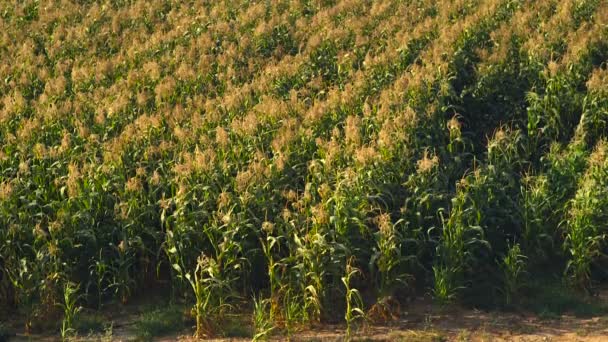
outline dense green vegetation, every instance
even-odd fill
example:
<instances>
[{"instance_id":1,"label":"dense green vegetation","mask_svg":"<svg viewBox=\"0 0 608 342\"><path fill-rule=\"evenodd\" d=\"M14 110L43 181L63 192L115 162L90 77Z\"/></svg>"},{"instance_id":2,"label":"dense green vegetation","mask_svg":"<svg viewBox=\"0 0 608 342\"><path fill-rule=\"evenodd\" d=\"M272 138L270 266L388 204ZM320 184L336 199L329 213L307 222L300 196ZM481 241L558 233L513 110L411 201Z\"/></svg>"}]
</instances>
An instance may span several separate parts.
<instances>
[{"instance_id":1,"label":"dense green vegetation","mask_svg":"<svg viewBox=\"0 0 608 342\"><path fill-rule=\"evenodd\" d=\"M52 329L66 337L75 332L81 308L98 310L112 302L126 303L153 290L191 306L197 337L221 336L223 324L233 312L251 312L256 340L318 322L345 322L348 335L358 323L389 320L407 298L431 294L437 302L448 305L453 302L498 308L528 305L540 279L586 296L608 276L605 254L608 248L608 3L604 0L551 0L361 1L357 0L187 1L84 0L0 1L0 310L3 316L17 312L29 330ZM175 328L154 323L164 319L184 323L179 312L154 311L141 319L142 335L147 336L146 324L162 332ZM53 318L63 320L61 326L36 326Z\"/></svg>"}]
</instances>

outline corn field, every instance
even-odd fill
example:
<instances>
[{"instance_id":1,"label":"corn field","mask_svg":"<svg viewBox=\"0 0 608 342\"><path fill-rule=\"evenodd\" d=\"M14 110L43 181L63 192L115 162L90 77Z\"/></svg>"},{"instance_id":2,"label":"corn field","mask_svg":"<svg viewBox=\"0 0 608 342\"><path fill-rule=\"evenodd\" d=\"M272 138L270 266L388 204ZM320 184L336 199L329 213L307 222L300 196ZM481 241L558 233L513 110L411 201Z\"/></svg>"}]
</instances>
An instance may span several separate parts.
<instances>
[{"instance_id":1,"label":"corn field","mask_svg":"<svg viewBox=\"0 0 608 342\"><path fill-rule=\"evenodd\" d=\"M127 304L155 287L173 300L190 304L198 338L221 335L221 321L230 313L247 311L255 318L256 340L302 325L339 321L351 329L364 322L388 320L409 298L430 295L439 303L482 301L495 306L511 305L522 296L522 276L555 278L586 294L607 280L608 220L608 1L604 0L407 0L223 0L219 1L133 0L0 0L0 314L24 317L26 330L37 331L36 322L64 318L61 332L68 331L79 306L96 311L113 302Z\"/></svg>"}]
</instances>

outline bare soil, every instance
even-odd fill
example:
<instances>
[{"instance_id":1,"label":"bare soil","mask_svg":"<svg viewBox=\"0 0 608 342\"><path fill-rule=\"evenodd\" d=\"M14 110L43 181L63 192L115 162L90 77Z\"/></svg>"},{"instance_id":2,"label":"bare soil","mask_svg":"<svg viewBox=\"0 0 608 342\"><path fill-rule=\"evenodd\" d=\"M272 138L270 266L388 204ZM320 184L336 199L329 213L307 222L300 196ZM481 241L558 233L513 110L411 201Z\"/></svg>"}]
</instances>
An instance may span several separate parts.
<instances>
[{"instance_id":1,"label":"bare soil","mask_svg":"<svg viewBox=\"0 0 608 342\"><path fill-rule=\"evenodd\" d=\"M442 308L427 300L418 300L401 309L399 317L390 322L379 324L367 324L356 329L351 339L355 341L402 341L425 342L454 341L516 341L520 342L545 341L608 341L608 316L578 317L571 315L562 315L551 319L543 318L531 313L495 311L489 312L456 306ZM137 341L133 328L138 314L123 311L111 318L114 323L111 335L98 335L82 337L75 339L81 341ZM301 330L291 337L290 341L345 341L345 325L323 325L314 328ZM173 335L155 338L154 341L194 341L192 329ZM59 336L32 335L28 336L18 334L9 341L52 341L59 340ZM251 339L243 338L220 338L209 340L220 341L247 341ZM279 335L271 337L271 341L285 341L288 337ZM608 290L597 297L597 301L604 301L608 295ZM248 321L244 317L243 324Z\"/></svg>"}]
</instances>

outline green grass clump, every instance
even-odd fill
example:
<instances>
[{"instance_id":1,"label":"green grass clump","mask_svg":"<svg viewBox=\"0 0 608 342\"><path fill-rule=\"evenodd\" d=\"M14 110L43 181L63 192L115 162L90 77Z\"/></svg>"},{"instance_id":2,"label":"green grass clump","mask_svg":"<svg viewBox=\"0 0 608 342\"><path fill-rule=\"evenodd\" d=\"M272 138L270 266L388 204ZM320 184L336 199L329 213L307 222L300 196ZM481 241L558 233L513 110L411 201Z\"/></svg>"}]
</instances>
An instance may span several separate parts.
<instances>
[{"instance_id":1,"label":"green grass clump","mask_svg":"<svg viewBox=\"0 0 608 342\"><path fill-rule=\"evenodd\" d=\"M185 323L183 310L175 306L170 306L166 308L159 308L148 311L141 314L135 324L135 333L137 337L144 340L148 340L180 331L186 327Z\"/></svg>"},{"instance_id":2,"label":"green grass clump","mask_svg":"<svg viewBox=\"0 0 608 342\"><path fill-rule=\"evenodd\" d=\"M522 301L520 301L521 307L525 309L530 310L542 317L554 319L559 318L564 314L574 315L578 317L590 317L608 314L608 305L591 297L582 297L579 292L565 285L557 283L553 281L546 280L541 282L536 282L529 284Z\"/></svg>"},{"instance_id":3,"label":"green grass clump","mask_svg":"<svg viewBox=\"0 0 608 342\"><path fill-rule=\"evenodd\" d=\"M74 329L78 335L97 334L106 331L111 324L109 320L101 314L93 312L81 312L76 318L72 325Z\"/></svg>"}]
</instances>

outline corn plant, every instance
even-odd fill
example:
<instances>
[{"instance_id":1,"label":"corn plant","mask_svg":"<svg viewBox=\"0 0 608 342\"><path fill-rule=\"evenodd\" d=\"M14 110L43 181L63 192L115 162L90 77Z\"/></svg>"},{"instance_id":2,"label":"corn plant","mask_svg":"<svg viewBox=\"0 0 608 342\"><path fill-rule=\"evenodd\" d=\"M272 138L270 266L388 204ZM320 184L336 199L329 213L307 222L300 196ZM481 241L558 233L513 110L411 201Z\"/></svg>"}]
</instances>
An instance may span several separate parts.
<instances>
[{"instance_id":1,"label":"corn plant","mask_svg":"<svg viewBox=\"0 0 608 342\"><path fill-rule=\"evenodd\" d=\"M392 296L399 286L407 286L407 282L411 280L411 276L406 273L407 266L415 261L415 255L403 255L403 250L405 239L399 231L399 225L406 221L400 220L395 223L392 222L388 214L384 214L378 217L378 222L379 230L375 234L377 249L370 261L372 269L377 269L380 277L379 290L379 296L382 297Z\"/></svg>"},{"instance_id":2,"label":"corn plant","mask_svg":"<svg viewBox=\"0 0 608 342\"><path fill-rule=\"evenodd\" d=\"M101 310L104 293L106 289L106 278L110 273L109 267L102 258L102 254L103 250L100 250L99 254L99 258L90 267L90 273L92 273L94 280L94 285L97 292L96 294L97 300L97 308Z\"/></svg>"},{"instance_id":3,"label":"corn plant","mask_svg":"<svg viewBox=\"0 0 608 342\"><path fill-rule=\"evenodd\" d=\"M329 247L323 235L317 234L309 234L303 240L298 237L298 235L294 235L294 241L298 249L297 256L298 260L296 266L300 274L301 283L300 285L302 289L306 311L309 312L309 316L312 321L316 321L320 320L323 307L323 302L325 299L325 281L326 271L325 267L328 257Z\"/></svg>"},{"instance_id":4,"label":"corn plant","mask_svg":"<svg viewBox=\"0 0 608 342\"><path fill-rule=\"evenodd\" d=\"M270 298L272 302L271 307L271 311L270 313L271 317L276 317L277 305L276 303L279 301L279 291L281 288L280 269L283 265L283 264L274 260L273 249L278 246L279 238L271 236L267 236L264 242L261 237L262 249L264 254L267 260L268 274L270 283Z\"/></svg>"},{"instance_id":5,"label":"corn plant","mask_svg":"<svg viewBox=\"0 0 608 342\"><path fill-rule=\"evenodd\" d=\"M604 135L608 122L608 97L605 90L597 90L589 92L584 98L583 103L582 114L577 129L576 134L590 146L595 145ZM605 83L605 80L598 80L597 83Z\"/></svg>"},{"instance_id":6,"label":"corn plant","mask_svg":"<svg viewBox=\"0 0 608 342\"><path fill-rule=\"evenodd\" d=\"M130 246L128 241L122 240L117 246L113 246L117 255L116 259L111 267L112 281L111 288L112 286L123 304L126 304L130 296L136 280L132 277L131 272L134 260Z\"/></svg>"},{"instance_id":7,"label":"corn plant","mask_svg":"<svg viewBox=\"0 0 608 342\"><path fill-rule=\"evenodd\" d=\"M487 198L484 193L488 178L479 171L460 181L456 195L452 200L452 207L447 219L442 211L438 211L442 224L439 241L436 250L436 262L433 268L434 276L434 284L433 291L439 302L444 303L451 301L455 297L457 292L466 287L466 277L473 273L472 269L485 262L478 257L491 248L490 242L486 240L485 231L482 226L482 214Z\"/></svg>"},{"instance_id":8,"label":"corn plant","mask_svg":"<svg viewBox=\"0 0 608 342\"><path fill-rule=\"evenodd\" d=\"M527 99L530 105L528 108L528 134L530 138L530 144L529 151L538 159L538 153L535 149L540 148L545 151L547 144L554 140L563 141L573 134L577 119L576 114L582 112L582 97L580 93L576 92L575 76L570 74L559 74L548 78L542 95L534 92L530 92Z\"/></svg>"},{"instance_id":9,"label":"corn plant","mask_svg":"<svg viewBox=\"0 0 608 342\"><path fill-rule=\"evenodd\" d=\"M551 204L553 203L552 193L548 187L548 181L546 177L541 175L539 176L527 175L522 179L520 204L523 228L522 235L522 250L529 255L534 255L540 258L545 258L548 250L554 243L554 238L547 224L547 217L552 214Z\"/></svg>"},{"instance_id":10,"label":"corn plant","mask_svg":"<svg viewBox=\"0 0 608 342\"><path fill-rule=\"evenodd\" d=\"M164 252L168 262L171 266L170 269L172 290L171 291L171 297L173 300L177 293L182 289L183 273L185 269L185 261L182 256L181 249L186 247L181 239L176 239L174 231L167 229L166 232L166 237L161 247L162 251Z\"/></svg>"},{"instance_id":11,"label":"corn plant","mask_svg":"<svg viewBox=\"0 0 608 342\"><path fill-rule=\"evenodd\" d=\"M458 290L462 288L462 276L465 266L467 252L466 247L464 226L462 222L457 222L462 219L461 207L455 207L449 219L444 221L444 225L437 253L440 262L433 267L434 277L434 284L433 293L435 298L441 303L448 303L454 299Z\"/></svg>"},{"instance_id":12,"label":"corn plant","mask_svg":"<svg viewBox=\"0 0 608 342\"><path fill-rule=\"evenodd\" d=\"M591 278L591 267L594 261L602 254L606 233L601 227L606 218L603 209L608 203L606 176L608 169L606 154L606 143L602 140L596 147L595 151L590 157L590 164L569 207L569 214L564 245L570 257L566 269L566 274L574 286L580 289L589 289Z\"/></svg>"},{"instance_id":13,"label":"corn plant","mask_svg":"<svg viewBox=\"0 0 608 342\"><path fill-rule=\"evenodd\" d=\"M195 336L199 338L208 337L213 333L212 323L211 319L222 310L224 305L223 298L222 293L226 291L229 286L225 281L219 278L219 266L215 260L203 255L198 258L196 267L193 273L188 272L184 275L191 287L195 297L195 304L193 308L193 312L196 319L196 327Z\"/></svg>"},{"instance_id":14,"label":"corn plant","mask_svg":"<svg viewBox=\"0 0 608 342\"><path fill-rule=\"evenodd\" d=\"M580 198L586 195L579 194L577 201L577 207L573 207L566 237L565 246L570 256L566 269L566 274L573 285L579 289L588 290L591 279L591 268L593 261L601 255L601 251L606 235L601 233L597 233L589 217L593 215L587 206L593 206L593 200L589 198Z\"/></svg>"},{"instance_id":15,"label":"corn plant","mask_svg":"<svg viewBox=\"0 0 608 342\"><path fill-rule=\"evenodd\" d=\"M346 329L346 339L350 341L353 325L355 321L365 319L365 314L363 306L363 301L360 293L357 289L352 287L352 282L355 276L360 275L360 270L352 265L355 259L351 257L347 262L344 276L341 279L345 289L345 293L346 309L345 313Z\"/></svg>"},{"instance_id":16,"label":"corn plant","mask_svg":"<svg viewBox=\"0 0 608 342\"><path fill-rule=\"evenodd\" d=\"M503 257L502 261L503 279L504 277L503 293L505 297L505 302L508 306L512 304L513 298L518 292L522 281L521 277L526 271L526 257L521 252L520 244L515 244L509 249L507 254Z\"/></svg>"},{"instance_id":17,"label":"corn plant","mask_svg":"<svg viewBox=\"0 0 608 342\"><path fill-rule=\"evenodd\" d=\"M61 336L64 341L75 332L73 326L78 313L79 313L82 308L79 306L77 304L81 296L78 294L79 286L74 284L68 281L64 286L63 297L63 303L60 304L63 310L64 316L62 321L61 332Z\"/></svg>"},{"instance_id":18,"label":"corn plant","mask_svg":"<svg viewBox=\"0 0 608 342\"><path fill-rule=\"evenodd\" d=\"M39 271L29 265L27 259L21 258L16 268L9 270L8 276L16 293L16 297L17 303L21 309L25 311L25 332L29 334L34 316L34 312L36 304L36 294L39 288L41 280L37 278L39 275Z\"/></svg>"}]
</instances>

